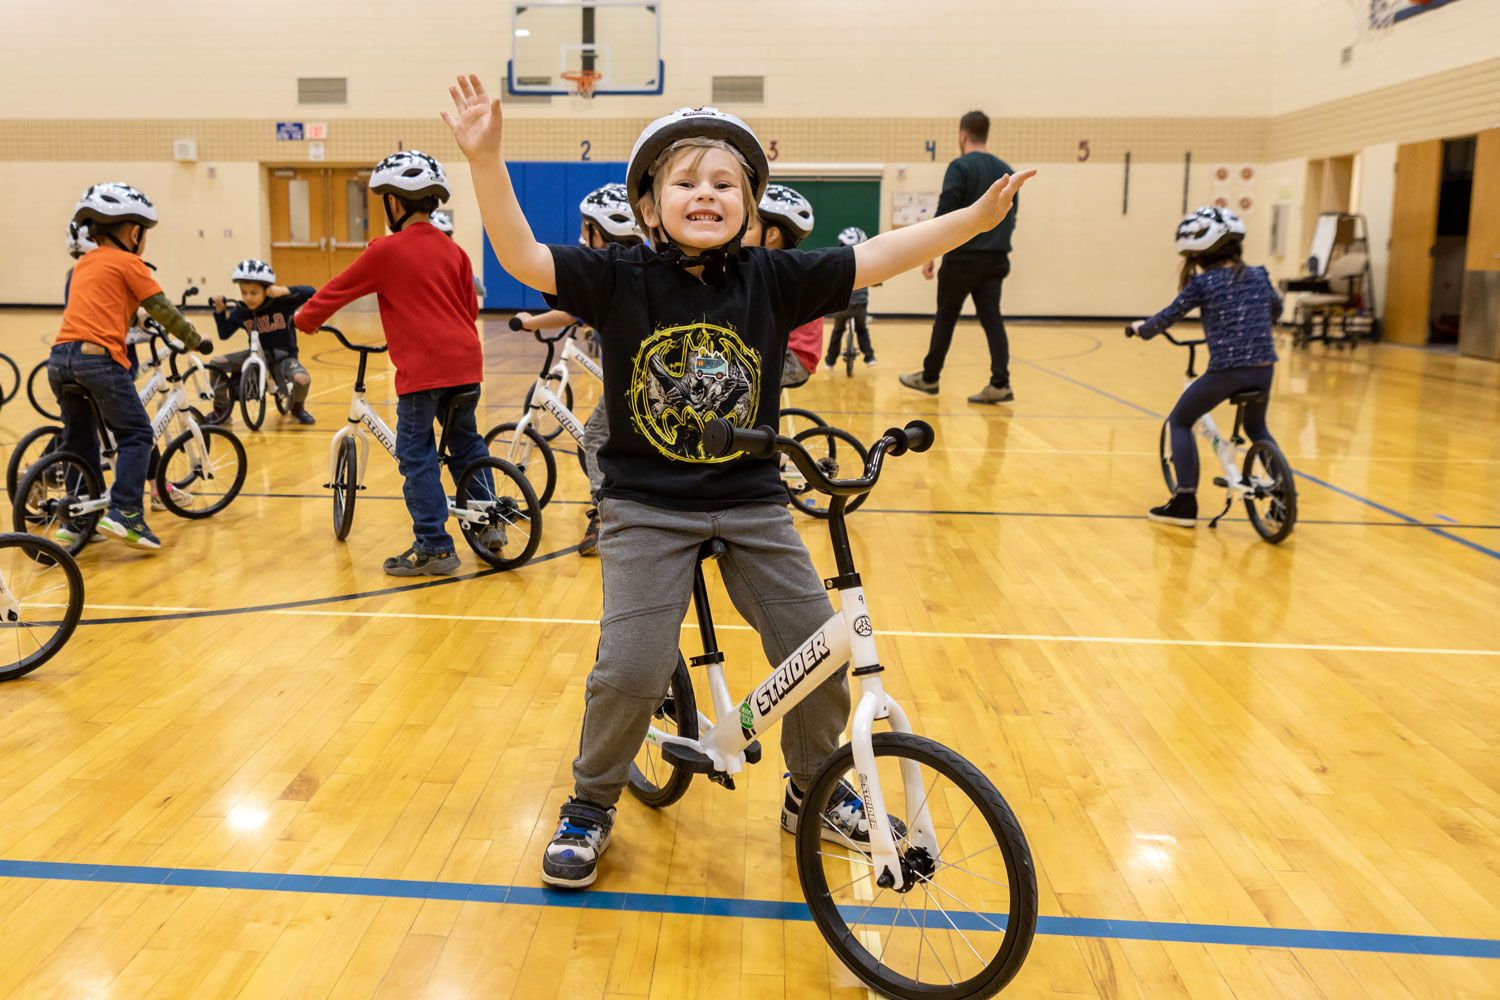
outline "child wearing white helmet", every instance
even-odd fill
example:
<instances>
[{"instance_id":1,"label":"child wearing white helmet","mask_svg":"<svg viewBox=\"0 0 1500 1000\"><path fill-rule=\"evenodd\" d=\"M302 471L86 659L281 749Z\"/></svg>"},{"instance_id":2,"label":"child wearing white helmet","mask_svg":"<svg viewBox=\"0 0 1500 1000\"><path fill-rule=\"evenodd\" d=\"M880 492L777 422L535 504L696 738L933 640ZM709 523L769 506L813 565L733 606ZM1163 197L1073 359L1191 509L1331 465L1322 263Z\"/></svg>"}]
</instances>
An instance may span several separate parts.
<instances>
[{"instance_id":1,"label":"child wearing white helmet","mask_svg":"<svg viewBox=\"0 0 1500 1000\"><path fill-rule=\"evenodd\" d=\"M867 288L859 288L852 294L848 308L832 315L834 326L825 362L830 369L837 363L848 324L853 324L860 351L867 366L875 366L876 360L868 328L868 309L869 293ZM866 241L868 237L864 230L850 225L841 231L837 241L844 246L856 246Z\"/></svg>"},{"instance_id":2,"label":"child wearing white helmet","mask_svg":"<svg viewBox=\"0 0 1500 1000\"><path fill-rule=\"evenodd\" d=\"M636 224L625 186L612 181L592 191L580 201L580 245L602 250L613 244L629 247L644 244L644 236ZM580 556L597 555L599 531L598 505L603 482L603 474L598 461L598 453L608 434L606 405L602 397L584 424L584 436L581 444L590 485L590 504L585 531L578 548ZM520 311L516 316L523 329L533 330L559 329L582 321L565 310L552 310L538 315Z\"/></svg>"},{"instance_id":3,"label":"child wearing white helmet","mask_svg":"<svg viewBox=\"0 0 1500 1000\"><path fill-rule=\"evenodd\" d=\"M772 249L793 249L811 234L815 224L814 210L808 200L793 188L782 184L768 184L746 232L744 244ZM819 317L789 331L781 381L782 388L796 388L806 383L816 369L823 342L823 318Z\"/></svg>"},{"instance_id":4,"label":"child wearing white helmet","mask_svg":"<svg viewBox=\"0 0 1500 1000\"><path fill-rule=\"evenodd\" d=\"M542 879L550 885L581 888L594 882L631 764L670 680L700 544L719 537L729 548L720 565L731 599L759 633L768 658L778 663L832 614L822 582L792 524L775 459L711 456L700 435L709 420L722 417L743 428L776 423L787 331L845 306L853 289L892 277L995 226L1028 174L999 183L973 207L881 236L862 245L807 252L744 246L748 226L767 184L768 160L753 132L740 119L712 108L681 109L651 123L636 142L627 168L627 189L651 247L593 249L537 243L520 208L501 154L502 116L475 75L451 89L457 112L443 115L468 159L481 212L499 261L510 274L596 327L602 339L609 436L598 457L604 471L600 545L603 603L597 661L588 679L580 751L573 765L574 789L542 861ZM849 713L848 681L840 674L807 695L786 718L780 738L790 779L782 811L782 827L795 830L804 788L838 743ZM868 824L860 808L829 810L830 835L868 841Z\"/></svg>"},{"instance_id":5,"label":"child wearing white helmet","mask_svg":"<svg viewBox=\"0 0 1500 1000\"><path fill-rule=\"evenodd\" d=\"M1184 218L1178 226L1174 244L1183 261L1177 298L1157 315L1132 323L1127 331L1148 340L1198 308L1209 355L1207 370L1186 388L1168 417L1177 490L1167 503L1149 510L1150 520L1192 528L1197 518L1196 490L1199 479L1198 449L1191 429L1199 418L1232 396L1247 390L1270 393L1277 356L1271 331L1284 306L1264 267L1248 267L1241 258L1245 226L1234 212L1215 206L1203 206ZM1244 407L1244 431L1255 441L1272 440L1266 422L1267 402Z\"/></svg>"},{"instance_id":6,"label":"child wearing white helmet","mask_svg":"<svg viewBox=\"0 0 1500 1000\"><path fill-rule=\"evenodd\" d=\"M98 433L89 401L63 389L71 386L85 389L115 436L117 451L109 508L97 524L98 531L144 549L157 550L161 544L144 520L144 489L151 458L153 435L149 419L134 386L126 338L138 308L142 308L185 346L209 353L212 348L168 299L142 259L147 232L159 221L155 206L141 191L120 182L89 186L75 207L72 219L97 247L80 257L72 273L61 326L48 361L48 378L58 401L64 427L59 449L78 454L101 475ZM57 535L67 545L76 540L75 527L66 524Z\"/></svg>"},{"instance_id":7,"label":"child wearing white helmet","mask_svg":"<svg viewBox=\"0 0 1500 1000\"><path fill-rule=\"evenodd\" d=\"M451 212L444 210L438 210L431 213L431 224L450 239L454 239L454 227ZM477 300L482 305L487 293L479 275L475 274L473 278L473 283Z\"/></svg>"},{"instance_id":8,"label":"child wearing white helmet","mask_svg":"<svg viewBox=\"0 0 1500 1000\"><path fill-rule=\"evenodd\" d=\"M381 198L391 233L373 240L354 262L324 285L295 315L296 329L312 335L340 307L364 295L375 294L395 376L398 421L396 448L405 501L413 526L413 542L403 553L385 560L383 570L391 576L452 575L461 563L447 528L448 500L443 487L434 424L456 396L480 390L483 375L483 351L476 324L478 314L471 263L465 251L431 224L431 215L451 194L440 162L418 151L400 151L383 159L372 173L368 188ZM475 403L455 409L447 429L449 471L455 481L468 466L489 454L475 424ZM486 471L485 486L494 489Z\"/></svg>"},{"instance_id":9,"label":"child wearing white helmet","mask_svg":"<svg viewBox=\"0 0 1500 1000\"><path fill-rule=\"evenodd\" d=\"M285 286L278 284L272 266L262 260L252 258L238 262L230 278L238 286L240 303L231 310L221 295L210 300L219 339L227 340L238 332L254 329L259 335L261 347L277 383L291 385L289 415L301 425L312 425L317 421L304 407L310 388L310 375L299 359L297 337L293 318L298 308L315 294L317 288L307 285ZM209 366L224 374L217 382L215 407L218 412L228 412L232 385L237 385L243 365L250 353L248 349L217 357Z\"/></svg>"}]
</instances>

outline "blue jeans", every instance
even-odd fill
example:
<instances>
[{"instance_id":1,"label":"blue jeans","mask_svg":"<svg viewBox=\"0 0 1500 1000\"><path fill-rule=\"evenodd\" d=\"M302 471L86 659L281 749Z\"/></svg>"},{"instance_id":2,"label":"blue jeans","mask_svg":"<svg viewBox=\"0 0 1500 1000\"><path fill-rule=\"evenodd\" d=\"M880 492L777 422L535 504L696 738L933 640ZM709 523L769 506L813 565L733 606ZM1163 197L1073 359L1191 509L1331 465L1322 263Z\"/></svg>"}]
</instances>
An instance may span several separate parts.
<instances>
[{"instance_id":1,"label":"blue jeans","mask_svg":"<svg viewBox=\"0 0 1500 1000\"><path fill-rule=\"evenodd\" d=\"M424 390L397 396L396 458L404 480L403 491L407 508L412 519L416 551L429 555L454 552L454 541L444 528L448 515L448 498L443 489L433 425L444 413L449 399L455 395L480 389L478 384ZM466 468L475 461L488 457L488 450L476 426L475 407L471 405L454 411L447 427L447 464L455 485ZM493 482L487 470L483 478L487 489L493 493Z\"/></svg>"},{"instance_id":2,"label":"blue jeans","mask_svg":"<svg viewBox=\"0 0 1500 1000\"><path fill-rule=\"evenodd\" d=\"M141 513L153 438L150 422L129 373L108 355L83 354L81 342L68 342L54 345L48 363L48 379L59 404L64 428L61 438L61 450L78 454L103 479L100 457L100 440L92 409L86 400L61 390L66 385L81 386L89 392L116 441L115 476L110 489L110 508L129 513Z\"/></svg>"}]
</instances>

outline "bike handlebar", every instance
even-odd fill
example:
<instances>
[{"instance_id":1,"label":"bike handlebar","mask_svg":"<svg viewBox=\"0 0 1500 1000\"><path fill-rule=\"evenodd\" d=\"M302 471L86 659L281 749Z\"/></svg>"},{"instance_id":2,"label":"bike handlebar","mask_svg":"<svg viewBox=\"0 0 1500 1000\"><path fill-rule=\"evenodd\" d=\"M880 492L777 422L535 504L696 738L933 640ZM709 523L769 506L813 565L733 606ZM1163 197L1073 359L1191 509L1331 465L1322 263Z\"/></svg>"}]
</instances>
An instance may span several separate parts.
<instances>
[{"instance_id":1,"label":"bike handlebar","mask_svg":"<svg viewBox=\"0 0 1500 1000\"><path fill-rule=\"evenodd\" d=\"M319 331L332 333L335 337L344 347L357 352L369 354L387 352L388 345L377 346L355 344L349 341L338 328L326 325L319 326Z\"/></svg>"},{"instance_id":2,"label":"bike handlebar","mask_svg":"<svg viewBox=\"0 0 1500 1000\"><path fill-rule=\"evenodd\" d=\"M1183 347L1192 347L1205 345L1207 343L1206 339L1188 340L1179 340L1172 335L1169 331L1163 331L1157 335L1162 337L1172 344ZM1127 324L1125 328L1125 336L1128 338L1138 336L1132 324Z\"/></svg>"},{"instance_id":3,"label":"bike handlebar","mask_svg":"<svg viewBox=\"0 0 1500 1000\"><path fill-rule=\"evenodd\" d=\"M801 443L780 435L769 425L752 429L736 427L722 418L716 418L704 427L704 444L706 452L718 458L740 451L753 457L768 458L779 452L791 458L813 488L828 495L850 497L869 492L878 481L885 455L899 456L909 451L920 453L927 451L935 441L934 429L924 421L914 419L903 428L890 428L871 446L863 477L835 480L827 477L817 462Z\"/></svg>"},{"instance_id":4,"label":"bike handlebar","mask_svg":"<svg viewBox=\"0 0 1500 1000\"><path fill-rule=\"evenodd\" d=\"M561 328L555 335L547 336L543 330L531 330L535 338L542 343L555 343L572 334L577 328L578 324L574 323ZM508 322L509 328L514 331L528 330L518 316L512 316Z\"/></svg>"}]
</instances>

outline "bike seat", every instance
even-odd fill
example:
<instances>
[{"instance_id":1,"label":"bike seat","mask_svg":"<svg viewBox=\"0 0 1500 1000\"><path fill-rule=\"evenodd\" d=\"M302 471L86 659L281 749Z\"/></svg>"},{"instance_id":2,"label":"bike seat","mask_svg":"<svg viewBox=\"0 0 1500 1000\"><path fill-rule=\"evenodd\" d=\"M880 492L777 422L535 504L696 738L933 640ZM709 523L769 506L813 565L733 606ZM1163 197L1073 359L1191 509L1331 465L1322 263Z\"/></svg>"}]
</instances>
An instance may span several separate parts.
<instances>
[{"instance_id":1,"label":"bike seat","mask_svg":"<svg viewBox=\"0 0 1500 1000\"><path fill-rule=\"evenodd\" d=\"M1268 401L1270 392L1258 390L1245 390L1231 395L1229 402L1236 406L1244 406Z\"/></svg>"},{"instance_id":2,"label":"bike seat","mask_svg":"<svg viewBox=\"0 0 1500 1000\"><path fill-rule=\"evenodd\" d=\"M481 394L480 390L472 390L453 395L446 400L444 410L440 422L446 425L454 412L459 410L472 408L478 405Z\"/></svg>"},{"instance_id":3,"label":"bike seat","mask_svg":"<svg viewBox=\"0 0 1500 1000\"><path fill-rule=\"evenodd\" d=\"M92 399L91 395L87 389L76 383L64 383L59 389L60 394L73 396L85 399Z\"/></svg>"},{"instance_id":4,"label":"bike seat","mask_svg":"<svg viewBox=\"0 0 1500 1000\"><path fill-rule=\"evenodd\" d=\"M711 538L703 543L700 547L697 558L700 563L715 560L727 552L727 545L720 538Z\"/></svg>"}]
</instances>

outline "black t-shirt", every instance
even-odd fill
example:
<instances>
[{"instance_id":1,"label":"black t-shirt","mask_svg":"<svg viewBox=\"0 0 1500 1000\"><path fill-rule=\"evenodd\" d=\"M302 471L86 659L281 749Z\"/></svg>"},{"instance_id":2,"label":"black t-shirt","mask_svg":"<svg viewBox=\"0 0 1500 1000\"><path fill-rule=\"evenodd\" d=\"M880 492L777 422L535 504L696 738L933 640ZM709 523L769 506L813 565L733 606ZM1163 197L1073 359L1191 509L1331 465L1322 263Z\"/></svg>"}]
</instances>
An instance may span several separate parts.
<instances>
[{"instance_id":1,"label":"black t-shirt","mask_svg":"<svg viewBox=\"0 0 1500 1000\"><path fill-rule=\"evenodd\" d=\"M748 502L785 502L776 460L738 456L717 459L703 452L702 428L719 416L742 428L778 424L780 381L789 330L846 307L851 294L855 269L853 249L842 247L809 252L747 248L728 264L724 288L712 287L676 266L648 262L655 254L649 247L593 249L569 245L552 245L558 293L546 297L549 304L577 316L600 332L609 435L597 458L604 477L602 495L684 510L717 510Z\"/></svg>"},{"instance_id":2,"label":"black t-shirt","mask_svg":"<svg viewBox=\"0 0 1500 1000\"><path fill-rule=\"evenodd\" d=\"M273 351L284 352L294 357L298 355L296 329L293 323L293 315L317 290L311 286L294 285L289 287L287 294L279 297L267 297L259 308L252 310L240 305L223 314L214 315L219 339L226 340L242 329L248 331L253 327L259 334L262 349L269 355Z\"/></svg>"}]
</instances>

